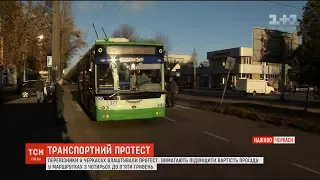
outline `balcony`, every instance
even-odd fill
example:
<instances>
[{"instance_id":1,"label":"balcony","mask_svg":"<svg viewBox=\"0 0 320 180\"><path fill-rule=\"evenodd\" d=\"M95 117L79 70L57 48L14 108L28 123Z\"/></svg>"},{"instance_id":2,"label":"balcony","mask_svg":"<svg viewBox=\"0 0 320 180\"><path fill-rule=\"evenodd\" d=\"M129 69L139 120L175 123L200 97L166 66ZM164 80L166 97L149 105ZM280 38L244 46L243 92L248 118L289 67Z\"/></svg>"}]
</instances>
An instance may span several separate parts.
<instances>
[{"instance_id":1,"label":"balcony","mask_svg":"<svg viewBox=\"0 0 320 180\"><path fill-rule=\"evenodd\" d=\"M239 73L256 74L280 74L281 70L281 67L275 66L269 66L267 65L263 67L262 65L243 64L241 64L237 67L239 67Z\"/></svg>"}]
</instances>

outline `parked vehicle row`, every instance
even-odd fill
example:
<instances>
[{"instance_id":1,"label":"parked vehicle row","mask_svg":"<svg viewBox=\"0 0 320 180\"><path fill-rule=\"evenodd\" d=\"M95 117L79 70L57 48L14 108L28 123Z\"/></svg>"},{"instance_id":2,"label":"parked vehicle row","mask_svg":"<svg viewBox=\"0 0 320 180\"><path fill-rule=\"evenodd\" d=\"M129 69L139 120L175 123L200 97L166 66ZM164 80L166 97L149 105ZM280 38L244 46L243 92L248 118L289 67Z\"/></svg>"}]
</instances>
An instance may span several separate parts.
<instances>
[{"instance_id":1,"label":"parked vehicle row","mask_svg":"<svg viewBox=\"0 0 320 180\"><path fill-rule=\"evenodd\" d=\"M37 95L36 94L36 80L32 80L30 81L24 82L20 85L18 89L18 93L21 94L21 97L26 98L33 96ZM50 86L48 82L47 85L47 95L51 95L53 90L53 87Z\"/></svg>"}]
</instances>

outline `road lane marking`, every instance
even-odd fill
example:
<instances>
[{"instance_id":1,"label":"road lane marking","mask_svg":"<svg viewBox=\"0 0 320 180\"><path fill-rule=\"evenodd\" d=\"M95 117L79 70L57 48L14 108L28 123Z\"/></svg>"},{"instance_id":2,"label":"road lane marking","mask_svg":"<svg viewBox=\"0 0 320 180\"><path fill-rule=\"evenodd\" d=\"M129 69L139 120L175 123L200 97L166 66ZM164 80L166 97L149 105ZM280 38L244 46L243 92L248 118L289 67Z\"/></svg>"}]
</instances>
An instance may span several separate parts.
<instances>
[{"instance_id":1,"label":"road lane marking","mask_svg":"<svg viewBox=\"0 0 320 180\"><path fill-rule=\"evenodd\" d=\"M176 107L186 109L190 109L192 108L180 105L175 105Z\"/></svg>"},{"instance_id":2,"label":"road lane marking","mask_svg":"<svg viewBox=\"0 0 320 180\"><path fill-rule=\"evenodd\" d=\"M177 122L175 120L167 117L163 117L166 119L173 122Z\"/></svg>"},{"instance_id":3,"label":"road lane marking","mask_svg":"<svg viewBox=\"0 0 320 180\"><path fill-rule=\"evenodd\" d=\"M320 172L306 167L295 163L292 163L292 165L300 168L308 171L316 174L320 175Z\"/></svg>"},{"instance_id":4,"label":"road lane marking","mask_svg":"<svg viewBox=\"0 0 320 180\"><path fill-rule=\"evenodd\" d=\"M227 139L217 135L215 135L206 131L203 132L208 135L209 135L222 140L229 142L230 140Z\"/></svg>"}]
</instances>

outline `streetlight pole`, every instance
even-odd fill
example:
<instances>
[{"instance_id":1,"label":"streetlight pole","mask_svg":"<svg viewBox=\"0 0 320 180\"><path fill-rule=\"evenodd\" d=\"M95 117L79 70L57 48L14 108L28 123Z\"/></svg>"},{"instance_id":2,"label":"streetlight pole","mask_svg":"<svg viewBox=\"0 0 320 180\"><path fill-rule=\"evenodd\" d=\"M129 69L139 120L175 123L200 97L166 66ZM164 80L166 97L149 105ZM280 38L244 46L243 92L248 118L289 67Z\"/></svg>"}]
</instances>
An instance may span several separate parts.
<instances>
[{"instance_id":1,"label":"streetlight pole","mask_svg":"<svg viewBox=\"0 0 320 180\"><path fill-rule=\"evenodd\" d=\"M192 56L193 62L193 74L194 78L193 83L193 87L195 90L197 86L197 82L196 67L197 67L196 56L197 56L196 51L195 45L191 42L190 42L193 46L194 47Z\"/></svg>"},{"instance_id":2,"label":"streetlight pole","mask_svg":"<svg viewBox=\"0 0 320 180\"><path fill-rule=\"evenodd\" d=\"M61 73L60 52L60 1L53 1L53 27L52 46L52 65L53 75L52 79L55 83L57 79L60 78Z\"/></svg>"}]
</instances>

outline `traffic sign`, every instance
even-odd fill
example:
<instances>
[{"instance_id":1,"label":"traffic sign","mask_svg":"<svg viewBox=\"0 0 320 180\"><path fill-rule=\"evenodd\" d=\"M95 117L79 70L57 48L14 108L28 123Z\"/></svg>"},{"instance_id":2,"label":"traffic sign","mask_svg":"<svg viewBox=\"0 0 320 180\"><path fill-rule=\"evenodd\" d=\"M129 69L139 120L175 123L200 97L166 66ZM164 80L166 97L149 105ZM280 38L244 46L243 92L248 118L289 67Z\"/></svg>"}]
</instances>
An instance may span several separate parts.
<instances>
[{"instance_id":1,"label":"traffic sign","mask_svg":"<svg viewBox=\"0 0 320 180\"><path fill-rule=\"evenodd\" d=\"M47 67L52 67L52 56L47 56Z\"/></svg>"},{"instance_id":2,"label":"traffic sign","mask_svg":"<svg viewBox=\"0 0 320 180\"><path fill-rule=\"evenodd\" d=\"M234 68L236 58L235 60L235 58L227 57L226 64L225 65L225 69L229 69L230 70Z\"/></svg>"}]
</instances>

